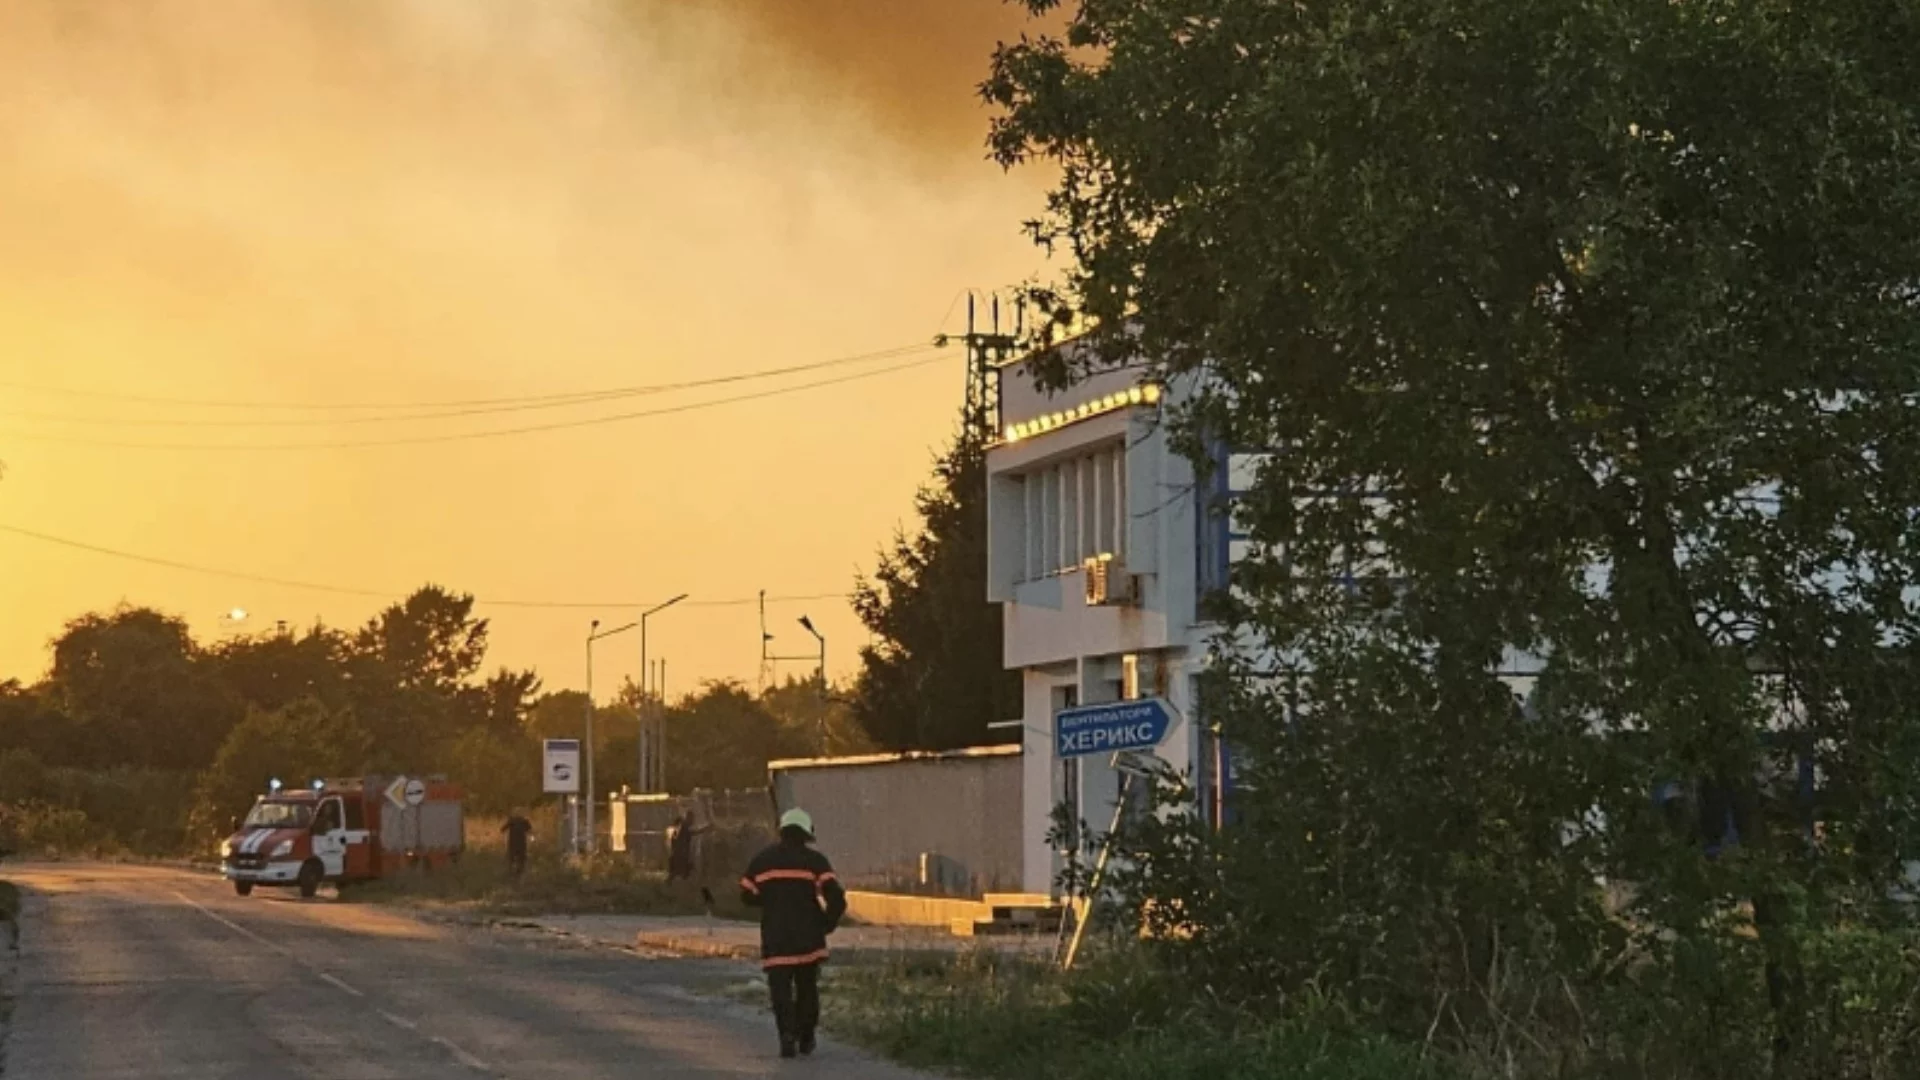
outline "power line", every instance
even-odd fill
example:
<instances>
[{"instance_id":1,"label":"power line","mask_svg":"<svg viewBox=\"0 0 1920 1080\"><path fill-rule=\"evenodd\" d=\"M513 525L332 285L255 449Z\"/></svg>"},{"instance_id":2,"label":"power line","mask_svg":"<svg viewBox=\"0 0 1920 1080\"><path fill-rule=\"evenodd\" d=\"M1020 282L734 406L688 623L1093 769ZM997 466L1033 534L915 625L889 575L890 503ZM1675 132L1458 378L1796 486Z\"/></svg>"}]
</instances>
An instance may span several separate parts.
<instances>
[{"instance_id":1,"label":"power line","mask_svg":"<svg viewBox=\"0 0 1920 1080\"><path fill-rule=\"evenodd\" d=\"M0 388L51 395L134 404L213 409L241 409L303 411L502 409L553 407L624 397L668 392L818 370L892 358L933 347L923 342L866 353L849 355L803 364L674 383L628 386L579 391L456 400L401 402L309 403L198 399L132 395L0 380ZM315 420L307 423L368 422L384 418ZM292 423L284 420L225 422L241 424ZM392 419L413 419L419 417L405 416ZM105 421L110 422L152 422L148 421Z\"/></svg>"},{"instance_id":2,"label":"power line","mask_svg":"<svg viewBox=\"0 0 1920 1080\"><path fill-rule=\"evenodd\" d=\"M268 586L381 600L404 599L404 592L310 582L218 568L126 551L1 523L0 532L44 543L122 560L195 574ZM564 610L609 610L644 609L656 606L654 601L589 602L477 598L477 606L508 608ZM797 603L847 599L846 593L823 593L807 595L768 596L767 602ZM736 607L758 604L760 597L711 600L692 599L684 603L690 607Z\"/></svg>"},{"instance_id":3,"label":"power line","mask_svg":"<svg viewBox=\"0 0 1920 1080\"><path fill-rule=\"evenodd\" d=\"M5 437L88 447L117 449L211 451L317 450L392 447L466 441L531 434L618 423L697 411L854 382L922 367L945 358L932 356L871 370L777 388L699 402L578 419L476 431L362 440L285 443L180 443L109 440L37 432L5 431Z\"/></svg>"}]
</instances>

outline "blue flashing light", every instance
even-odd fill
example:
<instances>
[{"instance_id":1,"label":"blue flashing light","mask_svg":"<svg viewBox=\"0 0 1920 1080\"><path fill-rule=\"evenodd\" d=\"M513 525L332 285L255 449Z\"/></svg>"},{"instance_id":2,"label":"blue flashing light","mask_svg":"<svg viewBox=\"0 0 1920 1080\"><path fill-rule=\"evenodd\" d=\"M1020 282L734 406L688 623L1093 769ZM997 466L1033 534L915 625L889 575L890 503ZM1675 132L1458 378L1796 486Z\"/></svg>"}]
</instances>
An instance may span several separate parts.
<instances>
[{"instance_id":1,"label":"blue flashing light","mask_svg":"<svg viewBox=\"0 0 1920 1080\"><path fill-rule=\"evenodd\" d=\"M282 781L277 778L271 778L269 784L269 793L277 793L282 789L283 785Z\"/></svg>"}]
</instances>

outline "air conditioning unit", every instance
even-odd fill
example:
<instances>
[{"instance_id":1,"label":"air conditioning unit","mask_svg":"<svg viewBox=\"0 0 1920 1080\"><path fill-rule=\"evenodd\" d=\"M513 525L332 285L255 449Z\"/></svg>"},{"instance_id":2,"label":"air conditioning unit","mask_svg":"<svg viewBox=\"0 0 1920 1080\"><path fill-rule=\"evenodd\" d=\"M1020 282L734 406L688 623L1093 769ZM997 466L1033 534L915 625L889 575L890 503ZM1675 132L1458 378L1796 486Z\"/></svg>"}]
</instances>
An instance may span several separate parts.
<instances>
[{"instance_id":1,"label":"air conditioning unit","mask_svg":"<svg viewBox=\"0 0 1920 1080\"><path fill-rule=\"evenodd\" d=\"M1087 606L1132 606L1138 602L1138 576L1127 572L1126 567L1112 556L1101 556L1086 560L1084 566L1085 602Z\"/></svg>"}]
</instances>

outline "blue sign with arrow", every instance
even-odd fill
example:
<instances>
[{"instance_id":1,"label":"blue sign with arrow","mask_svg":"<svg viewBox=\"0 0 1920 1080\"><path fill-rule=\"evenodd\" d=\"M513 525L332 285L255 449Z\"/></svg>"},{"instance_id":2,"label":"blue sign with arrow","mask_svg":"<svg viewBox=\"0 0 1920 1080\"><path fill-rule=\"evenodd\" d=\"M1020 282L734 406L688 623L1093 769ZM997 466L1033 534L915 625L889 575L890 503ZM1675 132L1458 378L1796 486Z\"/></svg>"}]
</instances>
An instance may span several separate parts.
<instances>
[{"instance_id":1,"label":"blue sign with arrow","mask_svg":"<svg viewBox=\"0 0 1920 1080\"><path fill-rule=\"evenodd\" d=\"M1059 757L1068 758L1116 752L1152 749L1164 740L1173 725L1174 709L1163 699L1153 698L1109 703L1063 710L1055 715L1056 752Z\"/></svg>"}]
</instances>

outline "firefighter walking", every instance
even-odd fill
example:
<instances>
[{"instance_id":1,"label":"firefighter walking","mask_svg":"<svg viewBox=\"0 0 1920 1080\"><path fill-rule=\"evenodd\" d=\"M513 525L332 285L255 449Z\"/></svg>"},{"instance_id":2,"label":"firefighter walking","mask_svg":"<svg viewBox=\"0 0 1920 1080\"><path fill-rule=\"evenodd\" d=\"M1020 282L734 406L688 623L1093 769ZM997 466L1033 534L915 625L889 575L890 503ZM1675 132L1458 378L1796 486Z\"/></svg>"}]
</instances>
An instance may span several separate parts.
<instances>
[{"instance_id":1,"label":"firefighter walking","mask_svg":"<svg viewBox=\"0 0 1920 1080\"><path fill-rule=\"evenodd\" d=\"M778 1031L782 1058L813 1053L820 1010L819 985L820 966L828 957L827 936L835 930L846 909L845 894L827 857L812 846L815 831L809 814L796 808L781 815L779 840L753 858L739 882L743 903L761 909L762 954Z\"/></svg>"}]
</instances>

